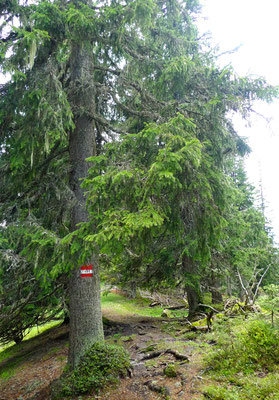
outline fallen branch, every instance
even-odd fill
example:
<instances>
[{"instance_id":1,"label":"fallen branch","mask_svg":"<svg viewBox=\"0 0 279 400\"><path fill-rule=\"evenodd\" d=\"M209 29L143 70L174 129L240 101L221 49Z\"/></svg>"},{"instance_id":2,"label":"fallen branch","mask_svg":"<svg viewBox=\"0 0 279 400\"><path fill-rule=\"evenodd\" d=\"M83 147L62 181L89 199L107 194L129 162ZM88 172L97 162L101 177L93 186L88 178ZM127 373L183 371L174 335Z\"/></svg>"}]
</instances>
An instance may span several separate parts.
<instances>
[{"instance_id":1,"label":"fallen branch","mask_svg":"<svg viewBox=\"0 0 279 400\"><path fill-rule=\"evenodd\" d=\"M150 304L149 303L149 307L161 306L161 302L156 301Z\"/></svg>"},{"instance_id":2,"label":"fallen branch","mask_svg":"<svg viewBox=\"0 0 279 400\"><path fill-rule=\"evenodd\" d=\"M203 304L199 304L199 306L203 307L208 308L217 313L220 313L220 310L218 310L209 305Z\"/></svg>"}]
</instances>

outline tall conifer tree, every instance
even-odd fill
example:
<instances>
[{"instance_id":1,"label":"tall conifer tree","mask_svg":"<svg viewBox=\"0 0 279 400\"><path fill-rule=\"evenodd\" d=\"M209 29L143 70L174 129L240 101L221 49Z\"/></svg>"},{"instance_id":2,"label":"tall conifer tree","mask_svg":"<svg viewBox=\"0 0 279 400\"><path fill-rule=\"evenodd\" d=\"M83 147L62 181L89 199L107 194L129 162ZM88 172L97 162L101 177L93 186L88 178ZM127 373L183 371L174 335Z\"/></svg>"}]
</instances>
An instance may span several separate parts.
<instances>
[{"instance_id":1,"label":"tall conifer tree","mask_svg":"<svg viewBox=\"0 0 279 400\"><path fill-rule=\"evenodd\" d=\"M218 69L209 53L202 50L192 16L200 8L196 0L179 1L175 0L78 1L44 0L29 3L16 0L6 0L0 5L1 21L1 70L10 74L9 82L1 86L0 110L1 170L0 190L1 220L24 228L25 250L22 254L30 261L36 259L37 274L42 284L46 285L60 274L71 271L70 285L70 316L71 324L69 362L74 369L82 354L97 340L102 340L97 248L83 241L83 230L78 231L78 240L71 241L79 224L87 221L84 192L80 187L80 180L87 176L88 164L84 161L88 157L101 154L104 143L127 133L137 133L143 129L146 122L166 123L178 113L188 120L194 120L197 138L217 169L222 169L223 159L228 152L239 152L245 145L236 134L227 116L228 111L241 111L245 116L250 109L252 101L257 98L271 99L275 92L262 80L239 79L228 69ZM92 279L80 279L78 271L81 263L94 263L94 275ZM186 275L196 276L197 260L188 257L184 259ZM197 298L197 291L192 284L187 291Z\"/></svg>"}]
</instances>

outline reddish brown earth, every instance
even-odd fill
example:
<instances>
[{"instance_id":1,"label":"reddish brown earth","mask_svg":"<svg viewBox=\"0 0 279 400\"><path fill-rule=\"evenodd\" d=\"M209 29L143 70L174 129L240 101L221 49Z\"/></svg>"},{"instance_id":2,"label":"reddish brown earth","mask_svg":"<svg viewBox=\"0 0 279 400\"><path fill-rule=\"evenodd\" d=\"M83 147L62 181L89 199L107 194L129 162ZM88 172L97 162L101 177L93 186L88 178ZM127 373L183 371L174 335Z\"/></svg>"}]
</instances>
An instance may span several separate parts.
<instances>
[{"instance_id":1,"label":"reddish brown earth","mask_svg":"<svg viewBox=\"0 0 279 400\"><path fill-rule=\"evenodd\" d=\"M117 324L109 328L107 332L109 342L118 342L112 335L119 333L127 338L123 343L130 353L133 367L132 376L122 380L117 388L109 388L101 394L88 396L82 399L117 400L141 400L164 399L162 395L150 390L150 385L166 387L170 394L170 399L185 400L202 398L200 387L204 380L201 368L201 348L193 342L185 340L185 346L182 338L178 340L161 330L162 322L147 318L144 319L132 316L128 319L121 316L110 315L104 310L105 316L115 320ZM21 353L1 363L0 368L10 363L16 362L17 368L15 374L8 379L0 382L0 400L49 400L49 384L60 376L67 360L68 347L67 326L61 326L41 335L40 340L30 340ZM189 357L189 363L178 365L178 376L174 378L167 378L163 373L164 367L170 363L179 363L172 354L166 353L147 361L141 360L146 354L141 351L151 344L162 349L172 348Z\"/></svg>"}]
</instances>

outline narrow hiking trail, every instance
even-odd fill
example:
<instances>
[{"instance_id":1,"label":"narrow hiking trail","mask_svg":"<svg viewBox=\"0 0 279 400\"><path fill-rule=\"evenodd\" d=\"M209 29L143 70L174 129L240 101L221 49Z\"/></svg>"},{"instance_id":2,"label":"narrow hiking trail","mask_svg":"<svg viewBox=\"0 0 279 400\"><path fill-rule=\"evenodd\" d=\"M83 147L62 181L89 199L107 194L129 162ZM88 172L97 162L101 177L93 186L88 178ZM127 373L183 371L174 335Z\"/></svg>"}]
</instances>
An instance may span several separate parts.
<instances>
[{"instance_id":1,"label":"narrow hiking trail","mask_svg":"<svg viewBox=\"0 0 279 400\"><path fill-rule=\"evenodd\" d=\"M174 337L165 331L168 322L153 318L130 314L126 315L119 315L103 308L103 314L111 323L105 326L106 338L108 342L122 345L129 351L132 365L131 376L121 380L119 385L115 388L110 387L103 392L97 395L78 397L78 399L121 400L141 400L164 399L168 395L170 399L188 400L193 399L202 399L202 387L206 380L202 375L202 365L201 361L204 350L202 342L197 343L193 340L187 340L182 337ZM68 344L68 327L62 325L24 343L22 351L0 363L0 368L16 365L13 375L0 381L0 400L48 400L50 391L49 386L51 382L59 377L62 372L67 360ZM175 364L177 377L167 377L164 373L165 367L171 364Z\"/></svg>"},{"instance_id":2,"label":"narrow hiking trail","mask_svg":"<svg viewBox=\"0 0 279 400\"><path fill-rule=\"evenodd\" d=\"M165 392L171 399L196 399L200 398L200 392L196 390L200 383L199 378L201 367L201 351L197 349L194 342L188 341L183 342L181 339L175 339L166 333L162 332L160 328L160 323L158 324L152 320L144 319L133 325L134 333L127 337L124 344L130 354L132 366L132 376L122 380L118 388L113 390L109 390L104 394L96 398L103 400L142 400L161 399L165 397L161 392ZM164 368L171 364L175 364L176 368L177 376L170 378L164 375ZM175 354L188 357L189 361L182 360L178 361L175 355L167 350L173 351Z\"/></svg>"}]
</instances>

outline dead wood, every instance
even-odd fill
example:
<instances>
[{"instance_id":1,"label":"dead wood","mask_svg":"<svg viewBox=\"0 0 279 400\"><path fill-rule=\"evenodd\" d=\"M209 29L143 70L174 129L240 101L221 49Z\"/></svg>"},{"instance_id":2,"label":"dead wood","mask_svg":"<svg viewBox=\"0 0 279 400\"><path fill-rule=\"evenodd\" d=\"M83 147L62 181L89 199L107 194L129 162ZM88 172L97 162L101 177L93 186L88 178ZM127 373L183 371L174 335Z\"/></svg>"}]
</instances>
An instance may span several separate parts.
<instances>
[{"instance_id":1,"label":"dead wood","mask_svg":"<svg viewBox=\"0 0 279 400\"><path fill-rule=\"evenodd\" d=\"M152 302L150 305L149 303L149 307L161 306L161 303L157 301Z\"/></svg>"}]
</instances>

